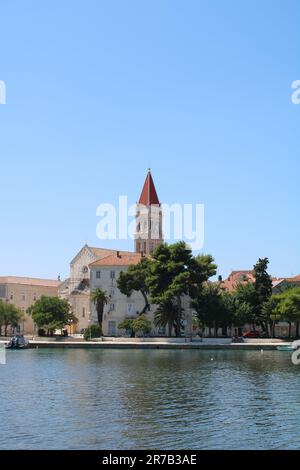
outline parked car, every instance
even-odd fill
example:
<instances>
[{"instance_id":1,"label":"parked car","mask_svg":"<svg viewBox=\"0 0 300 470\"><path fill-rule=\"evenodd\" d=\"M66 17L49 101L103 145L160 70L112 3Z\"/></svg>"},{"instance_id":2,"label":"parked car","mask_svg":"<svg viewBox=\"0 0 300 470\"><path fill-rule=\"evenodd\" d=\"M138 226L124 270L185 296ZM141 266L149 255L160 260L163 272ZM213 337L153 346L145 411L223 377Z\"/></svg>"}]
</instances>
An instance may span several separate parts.
<instances>
[{"instance_id":1,"label":"parked car","mask_svg":"<svg viewBox=\"0 0 300 470\"><path fill-rule=\"evenodd\" d=\"M250 331L243 333L243 337L246 338L260 338L261 336L259 331L253 330L251 331Z\"/></svg>"}]
</instances>

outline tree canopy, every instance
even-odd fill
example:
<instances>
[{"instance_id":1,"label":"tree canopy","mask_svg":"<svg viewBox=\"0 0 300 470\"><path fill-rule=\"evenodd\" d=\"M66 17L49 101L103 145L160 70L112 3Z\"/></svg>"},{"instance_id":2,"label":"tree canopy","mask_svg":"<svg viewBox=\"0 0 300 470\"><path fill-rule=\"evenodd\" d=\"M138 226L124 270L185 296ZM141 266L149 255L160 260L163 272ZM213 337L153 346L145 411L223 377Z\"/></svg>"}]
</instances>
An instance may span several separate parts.
<instances>
[{"instance_id":1,"label":"tree canopy","mask_svg":"<svg viewBox=\"0 0 300 470\"><path fill-rule=\"evenodd\" d=\"M72 314L71 308L67 300L56 297L51 297L43 296L35 302L28 310L27 313L32 316L34 322L38 327L46 329L48 332L53 332L57 329L61 329L72 322L76 323L78 321L76 317Z\"/></svg>"},{"instance_id":2,"label":"tree canopy","mask_svg":"<svg viewBox=\"0 0 300 470\"><path fill-rule=\"evenodd\" d=\"M294 287L284 291L280 294L274 296L275 301L273 310L271 313L278 322L278 318L282 321L286 321L290 324L289 332L289 336L291 336L291 324L294 323L296 324L296 336L299 337L300 313L300 287Z\"/></svg>"},{"instance_id":3,"label":"tree canopy","mask_svg":"<svg viewBox=\"0 0 300 470\"><path fill-rule=\"evenodd\" d=\"M212 276L216 274L217 267L214 263L214 258L210 255L203 255L193 256L192 251L184 242L179 242L172 245L162 244L157 247L152 256L152 261L150 269L150 273L146 280L150 293L152 302L158 304L164 301L175 299L179 302L182 295L189 295L192 299L196 296L200 286Z\"/></svg>"},{"instance_id":4,"label":"tree canopy","mask_svg":"<svg viewBox=\"0 0 300 470\"><path fill-rule=\"evenodd\" d=\"M149 310L150 306L148 299L148 287L146 281L149 275L150 271L150 266L151 262L149 258L143 257L140 262L136 265L131 265L126 272L121 272L117 281L117 285L121 293L122 293L128 297L130 297L134 290L135 291L140 292L144 299L145 304L141 314L145 313Z\"/></svg>"},{"instance_id":5,"label":"tree canopy","mask_svg":"<svg viewBox=\"0 0 300 470\"><path fill-rule=\"evenodd\" d=\"M181 325L182 315L182 307L180 311L177 305L173 300L166 300L161 302L155 312L154 317L154 322L155 326L168 327L168 334L171 338L173 329L174 327L176 336L180 336L180 327L178 331L178 325Z\"/></svg>"},{"instance_id":6,"label":"tree canopy","mask_svg":"<svg viewBox=\"0 0 300 470\"><path fill-rule=\"evenodd\" d=\"M0 300L0 336L2 333L2 327L4 331L4 335L7 336L8 328L10 327L14 329L18 326L20 322L24 319L24 316L21 310L16 307L15 305L7 303L5 303Z\"/></svg>"},{"instance_id":7,"label":"tree canopy","mask_svg":"<svg viewBox=\"0 0 300 470\"><path fill-rule=\"evenodd\" d=\"M135 318L126 318L117 326L121 330L126 330L130 332L131 336L131 337L135 337L136 333L146 334L150 333L151 329L151 323L146 316L147 315L142 314Z\"/></svg>"},{"instance_id":8,"label":"tree canopy","mask_svg":"<svg viewBox=\"0 0 300 470\"><path fill-rule=\"evenodd\" d=\"M149 274L146 281L150 294L151 302L159 305L156 321L158 321L168 314L170 318L169 326L173 320L176 336L180 336L182 327L181 320L181 315L183 311L182 302L182 297L185 295L193 299L197 296L199 289L210 277L216 274L217 267L214 263L213 258L209 255L203 255L193 256L192 251L184 242L180 242L170 245L162 244L157 247L152 255ZM178 312L174 315L175 310Z\"/></svg>"},{"instance_id":9,"label":"tree canopy","mask_svg":"<svg viewBox=\"0 0 300 470\"><path fill-rule=\"evenodd\" d=\"M109 301L110 297L104 290L100 288L96 288L95 290L91 292L91 300L94 304L96 308L98 323L101 330L101 336L102 334L102 327L103 319L104 307Z\"/></svg>"}]
</instances>

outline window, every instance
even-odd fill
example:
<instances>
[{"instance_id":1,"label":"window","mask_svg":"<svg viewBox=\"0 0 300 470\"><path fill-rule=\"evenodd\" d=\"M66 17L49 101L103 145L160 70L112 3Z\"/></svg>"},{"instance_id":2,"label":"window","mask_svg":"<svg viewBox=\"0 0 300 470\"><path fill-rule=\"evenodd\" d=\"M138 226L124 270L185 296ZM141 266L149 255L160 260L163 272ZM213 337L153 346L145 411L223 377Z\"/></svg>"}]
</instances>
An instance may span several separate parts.
<instances>
[{"instance_id":1,"label":"window","mask_svg":"<svg viewBox=\"0 0 300 470\"><path fill-rule=\"evenodd\" d=\"M96 279L100 279L101 277L101 271L97 270L99 271L96 271Z\"/></svg>"},{"instance_id":2,"label":"window","mask_svg":"<svg viewBox=\"0 0 300 470\"><path fill-rule=\"evenodd\" d=\"M160 326L158 332L159 335L161 336L165 336L166 334L166 327L164 326Z\"/></svg>"},{"instance_id":3,"label":"window","mask_svg":"<svg viewBox=\"0 0 300 470\"><path fill-rule=\"evenodd\" d=\"M127 313L128 315L132 315L133 313L133 309L134 305L131 303L127 303Z\"/></svg>"},{"instance_id":4,"label":"window","mask_svg":"<svg viewBox=\"0 0 300 470\"><path fill-rule=\"evenodd\" d=\"M33 296L33 300L36 301L37 299L36 293L34 293Z\"/></svg>"},{"instance_id":5,"label":"window","mask_svg":"<svg viewBox=\"0 0 300 470\"><path fill-rule=\"evenodd\" d=\"M115 304L114 303L110 303L109 306L109 311L114 311L115 309Z\"/></svg>"},{"instance_id":6,"label":"window","mask_svg":"<svg viewBox=\"0 0 300 470\"><path fill-rule=\"evenodd\" d=\"M111 271L110 274L111 279L115 279L115 271Z\"/></svg>"},{"instance_id":7,"label":"window","mask_svg":"<svg viewBox=\"0 0 300 470\"><path fill-rule=\"evenodd\" d=\"M113 288L112 287L110 292L111 296L115 295L115 289Z\"/></svg>"},{"instance_id":8,"label":"window","mask_svg":"<svg viewBox=\"0 0 300 470\"><path fill-rule=\"evenodd\" d=\"M111 336L116 336L116 322L114 321L109 321L108 324L108 335Z\"/></svg>"},{"instance_id":9,"label":"window","mask_svg":"<svg viewBox=\"0 0 300 470\"><path fill-rule=\"evenodd\" d=\"M23 294L22 292L22 301L25 301L26 299L24 292Z\"/></svg>"},{"instance_id":10,"label":"window","mask_svg":"<svg viewBox=\"0 0 300 470\"><path fill-rule=\"evenodd\" d=\"M85 318L85 307L83 307L82 310L82 318Z\"/></svg>"},{"instance_id":11,"label":"window","mask_svg":"<svg viewBox=\"0 0 300 470\"><path fill-rule=\"evenodd\" d=\"M6 289L5 285L0 285L0 298L5 298L6 296Z\"/></svg>"},{"instance_id":12,"label":"window","mask_svg":"<svg viewBox=\"0 0 300 470\"><path fill-rule=\"evenodd\" d=\"M10 295L10 300L13 300L14 296L12 291Z\"/></svg>"}]
</instances>

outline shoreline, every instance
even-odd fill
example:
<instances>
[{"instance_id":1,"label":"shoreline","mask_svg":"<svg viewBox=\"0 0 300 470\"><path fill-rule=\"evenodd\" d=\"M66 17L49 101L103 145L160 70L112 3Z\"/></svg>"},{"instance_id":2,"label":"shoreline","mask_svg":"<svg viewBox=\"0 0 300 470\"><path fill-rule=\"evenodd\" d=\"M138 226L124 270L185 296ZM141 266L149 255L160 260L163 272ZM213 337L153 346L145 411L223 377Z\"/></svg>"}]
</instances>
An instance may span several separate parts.
<instances>
[{"instance_id":1,"label":"shoreline","mask_svg":"<svg viewBox=\"0 0 300 470\"><path fill-rule=\"evenodd\" d=\"M68 342L44 341L30 341L30 349L99 349L143 349L164 350L168 349L179 350L245 350L251 350L255 351L268 350L277 350L278 343L265 342L249 343L214 344L206 344L194 342L183 343L151 342L115 342L111 341L95 342L76 341ZM288 345L291 343L283 342L279 345ZM5 341L0 341L0 346L5 344Z\"/></svg>"}]
</instances>

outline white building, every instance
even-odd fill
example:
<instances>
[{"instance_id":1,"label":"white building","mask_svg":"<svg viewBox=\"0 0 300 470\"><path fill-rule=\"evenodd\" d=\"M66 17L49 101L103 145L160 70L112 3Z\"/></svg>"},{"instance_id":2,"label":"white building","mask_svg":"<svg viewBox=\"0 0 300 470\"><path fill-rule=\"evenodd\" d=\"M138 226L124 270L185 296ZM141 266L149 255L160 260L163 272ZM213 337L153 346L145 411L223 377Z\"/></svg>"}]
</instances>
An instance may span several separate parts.
<instances>
[{"instance_id":1,"label":"white building","mask_svg":"<svg viewBox=\"0 0 300 470\"><path fill-rule=\"evenodd\" d=\"M91 277L90 279L91 291L100 288L106 292L111 297L104 309L103 324L103 334L107 336L115 336L124 333L118 330L118 324L126 318L130 317L134 317L143 310L145 303L142 294L138 292L133 292L130 298L120 292L117 286L117 280L121 272L127 270L129 266L140 262L142 255L138 253L124 252L118 251L114 253L94 262L90 266ZM93 323L97 323L97 314L95 306L91 304L91 319ZM149 311L146 316L152 321L153 319L153 311Z\"/></svg>"},{"instance_id":2,"label":"white building","mask_svg":"<svg viewBox=\"0 0 300 470\"><path fill-rule=\"evenodd\" d=\"M73 332L81 332L89 326L91 313L90 296L90 270L89 265L93 262L112 254L114 250L91 247L86 244L77 254L70 263L70 277L61 284L59 288L59 296L68 300L71 305L74 314L78 320L78 324L73 326Z\"/></svg>"},{"instance_id":3,"label":"white building","mask_svg":"<svg viewBox=\"0 0 300 470\"><path fill-rule=\"evenodd\" d=\"M134 291L130 298L122 294L117 287L117 280L121 271L126 271L130 265L139 263L142 257L149 254L163 241L162 228L162 216L161 207L150 170L147 175L137 207L135 246L135 252L121 251L91 247L87 245L83 247L70 263L70 278L60 285L59 296L68 299L78 320L73 332L80 332L86 328L92 323L97 323L97 314L95 306L90 300L91 293L97 288L104 290L110 297L109 303L105 306L102 326L104 335L109 336L116 336L124 334L124 331L119 331L118 326L126 317L134 317L144 309L144 299L141 293ZM191 315L188 299L183 299L186 315L186 331L191 325ZM151 306L147 317L152 323L156 306ZM165 334L164 330L155 328L153 324L152 335Z\"/></svg>"}]
</instances>

